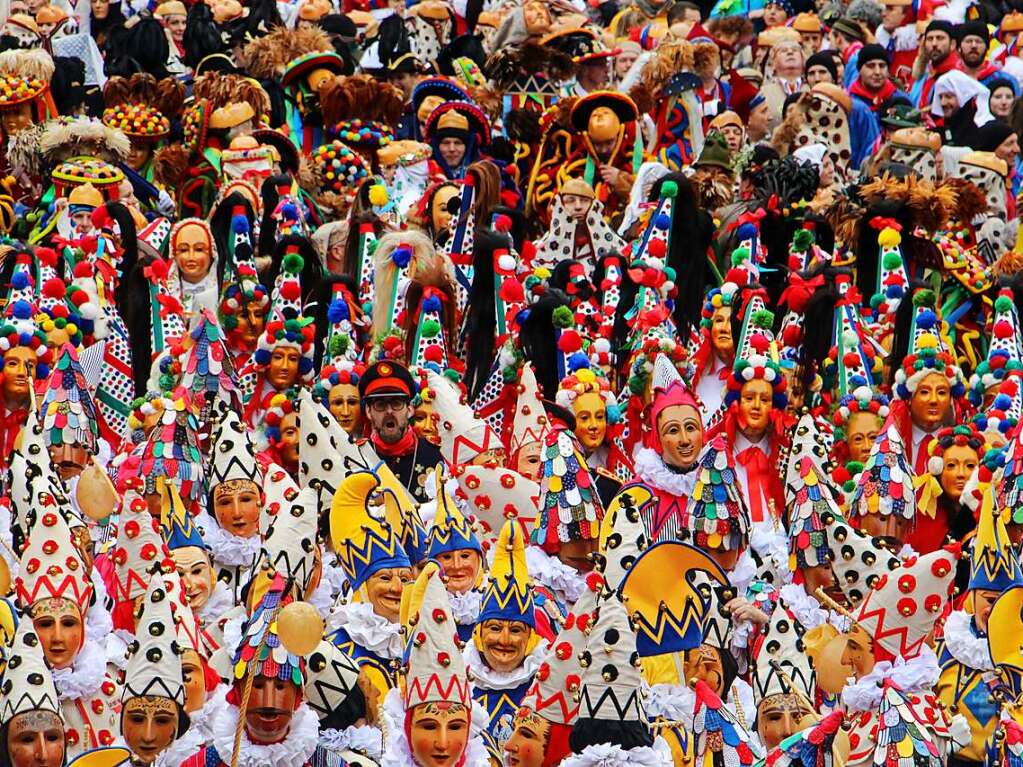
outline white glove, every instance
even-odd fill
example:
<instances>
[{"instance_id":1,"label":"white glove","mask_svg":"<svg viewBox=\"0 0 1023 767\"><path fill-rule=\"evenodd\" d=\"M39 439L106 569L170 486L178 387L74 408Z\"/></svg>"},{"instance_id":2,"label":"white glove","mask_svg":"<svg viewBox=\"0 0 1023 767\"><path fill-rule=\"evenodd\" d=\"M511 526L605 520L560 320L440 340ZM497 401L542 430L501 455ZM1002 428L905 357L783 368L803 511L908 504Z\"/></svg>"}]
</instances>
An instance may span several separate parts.
<instances>
[{"instance_id":1,"label":"white glove","mask_svg":"<svg viewBox=\"0 0 1023 767\"><path fill-rule=\"evenodd\" d=\"M953 745L953 753L960 751L971 743L973 735L969 724L965 716L958 712L952 719L949 726L949 730Z\"/></svg>"},{"instance_id":2,"label":"white glove","mask_svg":"<svg viewBox=\"0 0 1023 767\"><path fill-rule=\"evenodd\" d=\"M156 205L158 211L161 215L169 218L175 216L177 210L175 202L165 190L160 189Z\"/></svg>"}]
</instances>

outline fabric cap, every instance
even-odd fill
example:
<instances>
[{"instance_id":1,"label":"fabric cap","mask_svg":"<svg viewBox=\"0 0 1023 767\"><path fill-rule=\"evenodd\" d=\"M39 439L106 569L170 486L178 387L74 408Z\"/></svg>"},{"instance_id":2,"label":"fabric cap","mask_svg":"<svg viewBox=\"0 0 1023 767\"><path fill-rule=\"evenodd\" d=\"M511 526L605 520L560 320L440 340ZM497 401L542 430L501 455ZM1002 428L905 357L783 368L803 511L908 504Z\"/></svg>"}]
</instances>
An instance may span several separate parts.
<instances>
[{"instance_id":1,"label":"fabric cap","mask_svg":"<svg viewBox=\"0 0 1023 767\"><path fill-rule=\"evenodd\" d=\"M925 35L934 32L945 32L950 38L953 37L953 25L948 21L940 19L932 19L928 24L925 31Z\"/></svg>"},{"instance_id":2,"label":"fabric cap","mask_svg":"<svg viewBox=\"0 0 1023 767\"><path fill-rule=\"evenodd\" d=\"M834 58L830 52L818 52L808 58L805 65L805 70L807 73L812 66L821 66L827 69L831 75L833 83L838 81L838 72L836 63ZM862 50L861 52L861 66L862 64Z\"/></svg>"},{"instance_id":3,"label":"fabric cap","mask_svg":"<svg viewBox=\"0 0 1023 767\"><path fill-rule=\"evenodd\" d=\"M381 361L369 367L359 383L360 398L391 396L404 396L411 399L416 391L416 384L408 370L403 366L390 361Z\"/></svg>"},{"instance_id":4,"label":"fabric cap","mask_svg":"<svg viewBox=\"0 0 1023 767\"><path fill-rule=\"evenodd\" d=\"M841 18L832 25L832 30L840 32L844 36L853 40L862 42L864 39L864 33L861 27L853 21L843 18Z\"/></svg>"},{"instance_id":5,"label":"fabric cap","mask_svg":"<svg viewBox=\"0 0 1023 767\"><path fill-rule=\"evenodd\" d=\"M996 120L987 123L971 132L970 147L978 151L993 152L1007 139L1013 134L1013 129L1006 123Z\"/></svg>"},{"instance_id":6,"label":"fabric cap","mask_svg":"<svg viewBox=\"0 0 1023 767\"><path fill-rule=\"evenodd\" d=\"M889 60L887 52L881 45L875 44L867 44L860 49L858 59L858 64L860 68L864 67L868 62L876 60L881 60L888 64Z\"/></svg>"},{"instance_id":7,"label":"fabric cap","mask_svg":"<svg viewBox=\"0 0 1023 767\"><path fill-rule=\"evenodd\" d=\"M969 36L981 37L986 43L990 42L990 34L987 26L982 20L972 20L956 26L955 31L955 38L960 42Z\"/></svg>"}]
</instances>

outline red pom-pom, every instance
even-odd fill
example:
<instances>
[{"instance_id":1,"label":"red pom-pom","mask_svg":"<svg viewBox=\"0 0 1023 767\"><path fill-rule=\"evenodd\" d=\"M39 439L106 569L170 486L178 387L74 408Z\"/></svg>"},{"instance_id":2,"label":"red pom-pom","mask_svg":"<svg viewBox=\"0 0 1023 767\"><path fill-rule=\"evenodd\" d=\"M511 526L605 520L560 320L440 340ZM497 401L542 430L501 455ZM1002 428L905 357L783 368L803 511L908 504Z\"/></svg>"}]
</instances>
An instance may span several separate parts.
<instances>
[{"instance_id":1,"label":"red pom-pom","mask_svg":"<svg viewBox=\"0 0 1023 767\"><path fill-rule=\"evenodd\" d=\"M151 263L147 270L151 280L154 279L160 282L165 282L169 268L166 261L158 258Z\"/></svg>"},{"instance_id":2,"label":"red pom-pom","mask_svg":"<svg viewBox=\"0 0 1023 767\"><path fill-rule=\"evenodd\" d=\"M500 214L494 218L494 229L505 234L511 230L512 222L511 218L505 214Z\"/></svg>"},{"instance_id":3,"label":"red pom-pom","mask_svg":"<svg viewBox=\"0 0 1023 767\"><path fill-rule=\"evenodd\" d=\"M94 272L92 264L88 261L80 261L75 266L73 270L73 278L85 278L93 276Z\"/></svg>"},{"instance_id":4,"label":"red pom-pom","mask_svg":"<svg viewBox=\"0 0 1023 767\"><path fill-rule=\"evenodd\" d=\"M283 283L280 290L282 297L289 301L296 301L300 298L301 292L301 287L299 283L295 281L289 280Z\"/></svg>"},{"instance_id":5,"label":"red pom-pom","mask_svg":"<svg viewBox=\"0 0 1023 767\"><path fill-rule=\"evenodd\" d=\"M1012 328L1010 323L1005 320L999 320L998 322L994 323L993 330L995 337L1000 338L1009 338L1012 334Z\"/></svg>"},{"instance_id":6,"label":"red pom-pom","mask_svg":"<svg viewBox=\"0 0 1023 767\"><path fill-rule=\"evenodd\" d=\"M520 282L512 278L510 278L503 281L499 291L499 295L502 300L509 303L517 303L524 302L525 298L523 288Z\"/></svg>"},{"instance_id":7,"label":"red pom-pom","mask_svg":"<svg viewBox=\"0 0 1023 767\"><path fill-rule=\"evenodd\" d=\"M580 335L574 330L564 330L558 341L558 349L564 353L569 354L581 349L582 343Z\"/></svg>"},{"instance_id":8,"label":"red pom-pom","mask_svg":"<svg viewBox=\"0 0 1023 767\"><path fill-rule=\"evenodd\" d=\"M56 251L51 248L38 247L35 252L40 264L51 268L56 266L57 256Z\"/></svg>"},{"instance_id":9,"label":"red pom-pom","mask_svg":"<svg viewBox=\"0 0 1023 767\"><path fill-rule=\"evenodd\" d=\"M799 343L802 336L802 329L798 324L792 323L785 327L782 333L782 339L786 347L794 347Z\"/></svg>"},{"instance_id":10,"label":"red pom-pom","mask_svg":"<svg viewBox=\"0 0 1023 767\"><path fill-rule=\"evenodd\" d=\"M58 277L52 277L43 284L42 293L45 297L58 300L64 297L66 293L66 287L63 281Z\"/></svg>"},{"instance_id":11,"label":"red pom-pom","mask_svg":"<svg viewBox=\"0 0 1023 767\"><path fill-rule=\"evenodd\" d=\"M105 205L103 205L98 207L92 212L91 219L93 226L98 229L103 229L108 227L112 222L112 221Z\"/></svg>"},{"instance_id":12,"label":"red pom-pom","mask_svg":"<svg viewBox=\"0 0 1023 767\"><path fill-rule=\"evenodd\" d=\"M666 246L664 240L657 238L649 240L647 248L650 255L657 258L663 258L666 252Z\"/></svg>"},{"instance_id":13,"label":"red pom-pom","mask_svg":"<svg viewBox=\"0 0 1023 767\"><path fill-rule=\"evenodd\" d=\"M432 345L425 348L423 355L426 360L431 362L440 363L443 358L442 350L440 346Z\"/></svg>"}]
</instances>

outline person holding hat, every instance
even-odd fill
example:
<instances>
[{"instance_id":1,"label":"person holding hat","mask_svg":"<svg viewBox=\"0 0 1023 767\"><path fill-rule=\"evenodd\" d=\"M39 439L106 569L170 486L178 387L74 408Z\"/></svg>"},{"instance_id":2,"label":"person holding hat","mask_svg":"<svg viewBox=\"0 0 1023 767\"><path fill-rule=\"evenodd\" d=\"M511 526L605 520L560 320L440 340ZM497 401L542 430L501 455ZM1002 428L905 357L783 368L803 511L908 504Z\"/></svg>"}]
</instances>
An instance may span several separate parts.
<instances>
[{"instance_id":1,"label":"person holding hat","mask_svg":"<svg viewBox=\"0 0 1023 767\"><path fill-rule=\"evenodd\" d=\"M948 22L934 18L927 26L922 43L922 53L926 66L924 73L915 83L911 91L911 96L919 109L926 109L930 105L935 85L940 77L949 72L962 69L962 63L952 44L953 26Z\"/></svg>"},{"instance_id":2,"label":"person holding hat","mask_svg":"<svg viewBox=\"0 0 1023 767\"><path fill-rule=\"evenodd\" d=\"M427 478L442 460L441 452L437 446L416 435L411 425L413 411L412 400L417 390L416 383L406 367L400 364L387 360L372 364L359 381L359 391L364 417L370 426L370 441L379 456L413 497L421 503L430 499L426 489Z\"/></svg>"}]
</instances>

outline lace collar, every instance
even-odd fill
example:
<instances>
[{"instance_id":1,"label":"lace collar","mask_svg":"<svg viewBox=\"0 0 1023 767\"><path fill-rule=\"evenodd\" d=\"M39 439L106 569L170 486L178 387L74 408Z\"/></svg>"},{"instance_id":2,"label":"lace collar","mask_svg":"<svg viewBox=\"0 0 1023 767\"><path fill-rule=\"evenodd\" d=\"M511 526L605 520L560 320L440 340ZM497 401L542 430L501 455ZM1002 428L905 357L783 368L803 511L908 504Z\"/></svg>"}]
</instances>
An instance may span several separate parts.
<instances>
[{"instance_id":1,"label":"lace collar","mask_svg":"<svg viewBox=\"0 0 1023 767\"><path fill-rule=\"evenodd\" d=\"M448 594L453 617L458 625L475 625L478 620L483 598L483 592L477 589L472 589L462 594Z\"/></svg>"},{"instance_id":2,"label":"lace collar","mask_svg":"<svg viewBox=\"0 0 1023 767\"><path fill-rule=\"evenodd\" d=\"M883 682L888 678L906 693L929 691L937 681L940 674L940 669L934 652L924 644L919 655L908 661L897 658L894 665L887 661L879 661L869 674L847 685L842 692L842 702L850 712L876 710L881 701L883 693Z\"/></svg>"},{"instance_id":3,"label":"lace collar","mask_svg":"<svg viewBox=\"0 0 1023 767\"><path fill-rule=\"evenodd\" d=\"M692 470L682 473L669 467L655 450L648 448L641 448L636 455L634 465L637 476L645 483L660 491L665 492L677 497L690 497L694 489L698 472Z\"/></svg>"},{"instance_id":4,"label":"lace collar","mask_svg":"<svg viewBox=\"0 0 1023 767\"><path fill-rule=\"evenodd\" d=\"M213 735L212 726L220 712L227 708L226 699L228 685L220 684L199 710L189 713L189 729L166 749L158 755L153 767L179 767L184 761L193 756L211 743Z\"/></svg>"},{"instance_id":5,"label":"lace collar","mask_svg":"<svg viewBox=\"0 0 1023 767\"><path fill-rule=\"evenodd\" d=\"M670 748L662 738L657 737L652 747L643 746L625 749L618 745L602 743L587 746L579 753L568 756L561 763L562 767L660 767L672 764L673 760Z\"/></svg>"},{"instance_id":6,"label":"lace collar","mask_svg":"<svg viewBox=\"0 0 1023 767\"><path fill-rule=\"evenodd\" d=\"M994 665L990 655L986 637L978 635L973 625L972 616L961 610L951 612L945 623L944 632L945 647L956 661L968 668L981 671L990 671L994 669Z\"/></svg>"},{"instance_id":7,"label":"lace collar","mask_svg":"<svg viewBox=\"0 0 1023 767\"><path fill-rule=\"evenodd\" d=\"M533 675L543 662L548 648L545 642L540 642L534 650L524 658L523 663L515 669L509 672L502 672L491 669L486 663L474 642L469 641L463 653L466 664L472 675L473 684L477 689L490 690L504 690L513 689L532 679Z\"/></svg>"},{"instance_id":8,"label":"lace collar","mask_svg":"<svg viewBox=\"0 0 1023 767\"><path fill-rule=\"evenodd\" d=\"M384 750L380 763L381 767L416 767L419 763L414 759L405 731L405 705L400 692L396 687L387 692L382 709L384 724L383 730L385 734ZM462 767L490 767L491 763L489 753L484 744L480 731L474 725L471 732L464 761L460 763ZM477 720L477 713L474 706L472 719Z\"/></svg>"},{"instance_id":9,"label":"lace collar","mask_svg":"<svg viewBox=\"0 0 1023 767\"><path fill-rule=\"evenodd\" d=\"M195 517L195 523L200 530L201 536L212 554L212 558L220 565L234 567L251 567L254 563L259 554L261 546L261 537L257 535L247 538L242 538L231 533L224 531L214 519L206 512L202 512Z\"/></svg>"},{"instance_id":10,"label":"lace collar","mask_svg":"<svg viewBox=\"0 0 1023 767\"><path fill-rule=\"evenodd\" d=\"M537 546L526 546L527 571L532 579L549 588L568 606L574 605L586 588L585 577L576 570L566 565L555 557L549 555Z\"/></svg>"},{"instance_id":11,"label":"lace collar","mask_svg":"<svg viewBox=\"0 0 1023 767\"><path fill-rule=\"evenodd\" d=\"M281 742L272 744L255 744L250 741L244 727L242 731L238 767L303 767L313 756L319 744L318 718L313 710L303 703L294 713L288 734ZM222 761L229 762L233 753L239 710L234 706L226 706L214 720L212 738L212 744Z\"/></svg>"},{"instance_id":12,"label":"lace collar","mask_svg":"<svg viewBox=\"0 0 1023 767\"><path fill-rule=\"evenodd\" d=\"M331 613L330 620L331 625L343 629L354 643L380 657L389 659L402 657L404 649L404 643L401 633L401 626L375 613L371 604L364 602L352 602L335 605Z\"/></svg>"},{"instance_id":13,"label":"lace collar","mask_svg":"<svg viewBox=\"0 0 1023 767\"><path fill-rule=\"evenodd\" d=\"M235 605L234 598L231 590L226 583L217 579L210 595L206 602L198 611L198 616L203 626L214 624L229 610Z\"/></svg>"},{"instance_id":14,"label":"lace collar","mask_svg":"<svg viewBox=\"0 0 1023 767\"><path fill-rule=\"evenodd\" d=\"M756 575L757 571L756 564L747 548L739 557L733 569L727 573L730 584L735 587L736 591L739 596L745 596L749 587Z\"/></svg>"},{"instance_id":15,"label":"lace collar","mask_svg":"<svg viewBox=\"0 0 1023 767\"><path fill-rule=\"evenodd\" d=\"M360 726L354 725L343 730L329 729L320 730L320 745L335 752L354 751L360 753L376 762L380 760L383 746L381 730L371 726Z\"/></svg>"},{"instance_id":16,"label":"lace collar","mask_svg":"<svg viewBox=\"0 0 1023 767\"><path fill-rule=\"evenodd\" d=\"M69 668L52 670L51 674L60 700L90 700L98 694L105 678L106 664L105 648L98 642L87 638L77 656Z\"/></svg>"},{"instance_id":17,"label":"lace collar","mask_svg":"<svg viewBox=\"0 0 1023 767\"><path fill-rule=\"evenodd\" d=\"M822 608L818 600L807 593L802 585L794 584L787 584L780 589L780 597L785 606L804 629L810 630L828 622L829 614L828 610Z\"/></svg>"}]
</instances>

